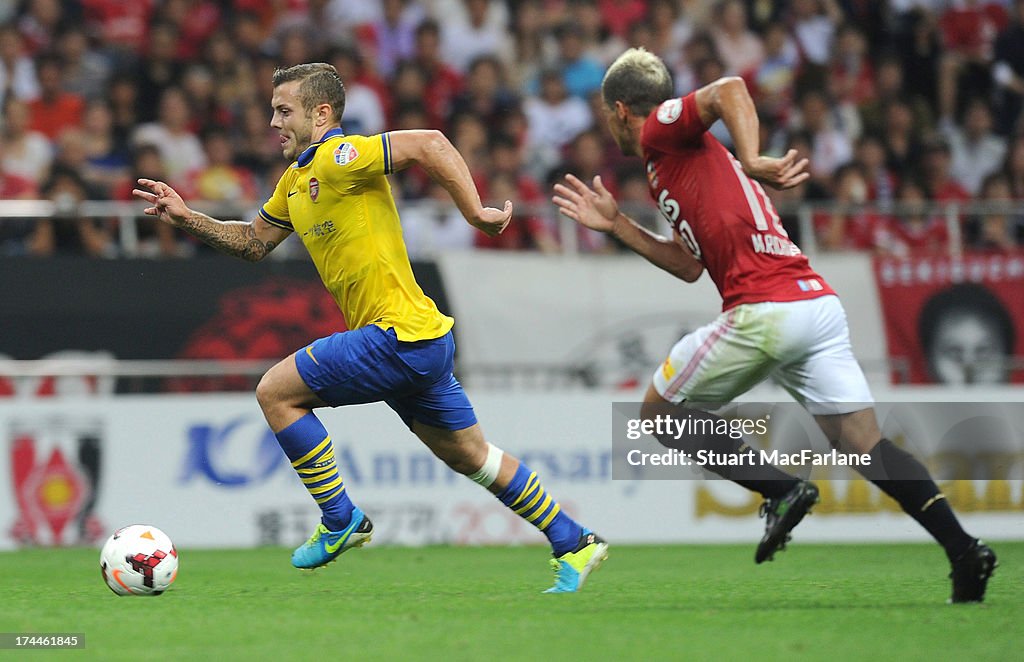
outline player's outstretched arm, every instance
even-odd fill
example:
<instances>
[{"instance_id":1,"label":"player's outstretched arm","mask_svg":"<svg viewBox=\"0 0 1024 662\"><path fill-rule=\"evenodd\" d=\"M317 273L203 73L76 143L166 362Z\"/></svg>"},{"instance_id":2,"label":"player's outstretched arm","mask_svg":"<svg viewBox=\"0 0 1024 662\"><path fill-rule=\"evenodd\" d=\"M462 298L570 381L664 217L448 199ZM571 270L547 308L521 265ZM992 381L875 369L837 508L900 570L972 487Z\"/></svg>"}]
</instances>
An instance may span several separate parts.
<instances>
[{"instance_id":1,"label":"player's outstretched arm","mask_svg":"<svg viewBox=\"0 0 1024 662\"><path fill-rule=\"evenodd\" d=\"M263 259L277 245L287 237L290 231L272 225L258 217L251 222L231 221L221 221L190 209L176 191L164 182L147 179L139 179L137 184L151 190L133 189L133 196L153 205L144 209L145 213L173 226L181 228L213 247L223 252L253 262Z\"/></svg>"},{"instance_id":2,"label":"player's outstretched arm","mask_svg":"<svg viewBox=\"0 0 1024 662\"><path fill-rule=\"evenodd\" d=\"M604 186L599 175L593 179L593 189L572 174L566 174L566 184L555 184L556 195L551 199L559 208L560 213L593 230L612 234L632 250L660 268L687 282L695 282L703 271L703 265L684 245L651 232L621 212L613 196Z\"/></svg>"},{"instance_id":3,"label":"player's outstretched arm","mask_svg":"<svg viewBox=\"0 0 1024 662\"><path fill-rule=\"evenodd\" d=\"M796 150L791 150L781 159L759 155L759 119L752 99L742 78L736 77L725 77L701 88L694 94L698 112L705 126L710 126L718 119L722 119L734 141L736 155L747 175L776 189L787 189L797 186L809 178L807 159L798 159Z\"/></svg>"},{"instance_id":4,"label":"player's outstretched arm","mask_svg":"<svg viewBox=\"0 0 1024 662\"><path fill-rule=\"evenodd\" d=\"M513 207L511 201L506 201L502 210L483 206L467 165L462 156L443 133L435 130L405 130L389 132L388 136L391 148L392 167L396 172L417 163L438 183L447 191L462 214L469 223L489 236L496 236L503 231L511 219Z\"/></svg>"}]
</instances>

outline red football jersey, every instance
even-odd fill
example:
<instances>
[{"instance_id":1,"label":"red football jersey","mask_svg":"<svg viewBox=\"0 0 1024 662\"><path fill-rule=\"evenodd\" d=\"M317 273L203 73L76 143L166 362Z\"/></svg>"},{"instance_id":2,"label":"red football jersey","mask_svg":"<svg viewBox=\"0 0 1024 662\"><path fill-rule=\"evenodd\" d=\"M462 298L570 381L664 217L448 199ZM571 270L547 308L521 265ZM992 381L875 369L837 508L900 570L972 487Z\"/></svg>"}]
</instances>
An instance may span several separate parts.
<instances>
[{"instance_id":1,"label":"red football jersey","mask_svg":"<svg viewBox=\"0 0 1024 662\"><path fill-rule=\"evenodd\" d=\"M723 298L723 311L744 303L795 301L814 298L835 292L811 267L807 259L789 239L778 215L760 184L745 175L738 161L703 125L696 107L695 97L692 93L685 97L666 100L647 119L642 129L641 140L650 193L675 232L702 262Z\"/></svg>"}]
</instances>

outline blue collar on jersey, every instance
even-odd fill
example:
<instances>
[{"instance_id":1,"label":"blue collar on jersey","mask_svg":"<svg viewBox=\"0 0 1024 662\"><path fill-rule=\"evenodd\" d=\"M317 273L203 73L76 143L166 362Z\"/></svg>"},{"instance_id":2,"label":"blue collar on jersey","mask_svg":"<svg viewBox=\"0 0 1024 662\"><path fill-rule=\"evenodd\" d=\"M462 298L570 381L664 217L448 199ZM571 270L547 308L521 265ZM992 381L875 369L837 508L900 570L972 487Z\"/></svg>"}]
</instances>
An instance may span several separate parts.
<instances>
[{"instance_id":1,"label":"blue collar on jersey","mask_svg":"<svg viewBox=\"0 0 1024 662\"><path fill-rule=\"evenodd\" d=\"M339 127L327 131L320 141L313 143L302 152L297 159L295 167L305 167L310 163L315 155L317 148L324 142L333 137L344 136L343 130Z\"/></svg>"}]
</instances>

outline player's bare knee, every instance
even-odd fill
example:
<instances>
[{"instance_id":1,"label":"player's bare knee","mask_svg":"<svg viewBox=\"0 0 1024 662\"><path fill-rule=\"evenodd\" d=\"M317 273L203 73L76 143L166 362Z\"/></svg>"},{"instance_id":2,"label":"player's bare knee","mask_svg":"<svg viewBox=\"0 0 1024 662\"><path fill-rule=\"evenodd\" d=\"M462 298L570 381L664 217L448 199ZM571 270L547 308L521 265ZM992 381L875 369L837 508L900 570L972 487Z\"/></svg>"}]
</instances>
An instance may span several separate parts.
<instances>
[{"instance_id":1,"label":"player's bare knee","mask_svg":"<svg viewBox=\"0 0 1024 662\"><path fill-rule=\"evenodd\" d=\"M265 414L274 404L274 391L276 390L273 385L273 378L268 371L260 379L258 384L256 384L256 401Z\"/></svg>"},{"instance_id":2,"label":"player's bare knee","mask_svg":"<svg viewBox=\"0 0 1024 662\"><path fill-rule=\"evenodd\" d=\"M280 389L276 386L272 371L269 371L262 376L256 388L255 393L258 404L265 414L269 414L274 408L280 404L280 399L279 397Z\"/></svg>"}]
</instances>

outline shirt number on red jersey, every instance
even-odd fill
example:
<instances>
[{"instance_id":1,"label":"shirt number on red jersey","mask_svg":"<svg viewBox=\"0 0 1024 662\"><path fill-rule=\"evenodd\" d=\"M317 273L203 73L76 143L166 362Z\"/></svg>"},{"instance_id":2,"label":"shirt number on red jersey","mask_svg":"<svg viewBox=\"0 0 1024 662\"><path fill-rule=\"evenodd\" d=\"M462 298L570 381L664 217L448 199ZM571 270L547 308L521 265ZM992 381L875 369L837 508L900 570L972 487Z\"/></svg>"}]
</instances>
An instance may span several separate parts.
<instances>
[{"instance_id":1,"label":"shirt number on red jersey","mask_svg":"<svg viewBox=\"0 0 1024 662\"><path fill-rule=\"evenodd\" d=\"M658 200L659 209L668 222L677 232L683 241L697 259L701 259L701 252L689 223L684 219L680 219L680 206L677 201L669 197L667 189L662 189L659 195Z\"/></svg>"},{"instance_id":2,"label":"shirt number on red jersey","mask_svg":"<svg viewBox=\"0 0 1024 662\"><path fill-rule=\"evenodd\" d=\"M734 169L752 214L755 226L758 231L764 232L769 230L768 218L770 217L774 230L780 235L788 238L788 234L783 225L780 218L760 183L747 177L738 161L732 154L727 152L728 157Z\"/></svg>"}]
</instances>

